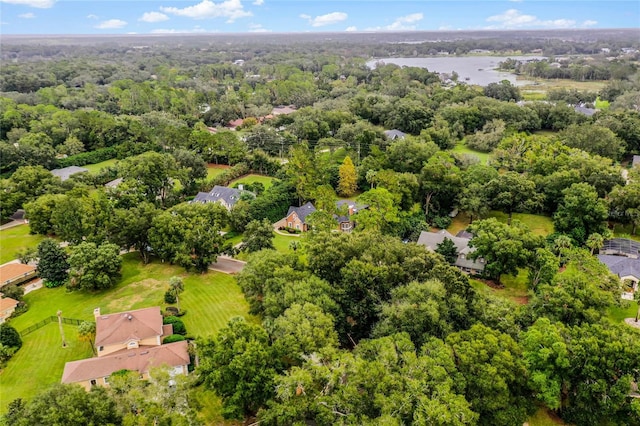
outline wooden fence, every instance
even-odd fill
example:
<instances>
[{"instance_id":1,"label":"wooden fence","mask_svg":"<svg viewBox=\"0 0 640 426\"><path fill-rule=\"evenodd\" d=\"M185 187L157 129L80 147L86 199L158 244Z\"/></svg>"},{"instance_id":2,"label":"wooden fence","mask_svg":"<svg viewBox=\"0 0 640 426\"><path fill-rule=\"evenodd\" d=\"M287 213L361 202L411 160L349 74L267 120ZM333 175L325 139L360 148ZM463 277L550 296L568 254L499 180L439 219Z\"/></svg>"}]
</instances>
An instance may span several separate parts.
<instances>
[{"instance_id":1,"label":"wooden fence","mask_svg":"<svg viewBox=\"0 0 640 426\"><path fill-rule=\"evenodd\" d=\"M50 316L39 322L28 327L20 332L20 336L23 337L37 330L50 323L59 321L57 316ZM61 319L63 324L79 325L84 321L82 320L62 317Z\"/></svg>"}]
</instances>

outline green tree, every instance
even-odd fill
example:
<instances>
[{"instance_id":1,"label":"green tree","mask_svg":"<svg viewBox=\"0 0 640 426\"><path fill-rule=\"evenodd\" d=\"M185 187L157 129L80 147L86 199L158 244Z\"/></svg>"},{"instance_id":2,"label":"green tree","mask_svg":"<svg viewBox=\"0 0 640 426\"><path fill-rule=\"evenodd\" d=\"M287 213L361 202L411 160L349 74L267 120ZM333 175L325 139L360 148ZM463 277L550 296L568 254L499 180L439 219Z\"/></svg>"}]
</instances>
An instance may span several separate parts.
<instances>
[{"instance_id":1,"label":"green tree","mask_svg":"<svg viewBox=\"0 0 640 426\"><path fill-rule=\"evenodd\" d=\"M442 243L438 244L435 252L440 254L444 256L446 261L450 264L454 264L458 257L458 252L456 247L452 240L448 238L445 238Z\"/></svg>"},{"instance_id":2,"label":"green tree","mask_svg":"<svg viewBox=\"0 0 640 426\"><path fill-rule=\"evenodd\" d=\"M507 172L491 180L486 187L488 196L492 207L502 210L508 214L508 224L511 225L512 216L513 212L532 211L542 206L542 198L536 190L535 183L525 176L515 172Z\"/></svg>"},{"instance_id":3,"label":"green tree","mask_svg":"<svg viewBox=\"0 0 640 426\"><path fill-rule=\"evenodd\" d=\"M79 385L56 384L45 391L39 394L27 403L17 400L10 404L9 412L5 417L7 424L19 426L28 426L37 424L59 426L76 426L121 424L122 418L117 409L116 403L110 396L106 388L98 386L93 388L88 392Z\"/></svg>"},{"instance_id":4,"label":"green tree","mask_svg":"<svg viewBox=\"0 0 640 426\"><path fill-rule=\"evenodd\" d=\"M178 312L180 311L180 295L184 290L184 283L181 277L174 276L169 279L169 293L173 295L176 299Z\"/></svg>"},{"instance_id":5,"label":"green tree","mask_svg":"<svg viewBox=\"0 0 640 426\"><path fill-rule=\"evenodd\" d=\"M559 260L551 251L546 248L537 248L528 266L528 281L529 287L535 291L540 284L549 284L559 269Z\"/></svg>"},{"instance_id":6,"label":"green tree","mask_svg":"<svg viewBox=\"0 0 640 426\"><path fill-rule=\"evenodd\" d=\"M542 247L544 241L542 237L533 235L526 226L517 221L513 222L511 226L497 221L494 217L485 220L477 221L469 226L469 230L474 236L471 240L469 246L477 248L468 256L476 259L483 258L486 263L484 274L499 283L501 274L517 274L519 268L527 267L535 253L536 249Z\"/></svg>"},{"instance_id":7,"label":"green tree","mask_svg":"<svg viewBox=\"0 0 640 426\"><path fill-rule=\"evenodd\" d=\"M152 203L146 202L141 203L129 209L114 209L109 225L109 240L124 250L136 249L141 257L144 263L148 263L150 256L149 232L153 224L153 220L159 212Z\"/></svg>"},{"instance_id":8,"label":"green tree","mask_svg":"<svg viewBox=\"0 0 640 426\"><path fill-rule=\"evenodd\" d=\"M41 234L46 235L54 233L54 226L52 222L52 218L53 212L56 206L61 200L65 199L66 195L58 194L46 194L24 205L25 215L28 218L30 226L30 232L34 234Z\"/></svg>"},{"instance_id":9,"label":"green tree","mask_svg":"<svg viewBox=\"0 0 640 426\"><path fill-rule=\"evenodd\" d=\"M243 249L252 252L267 249L274 249L273 241L275 234L271 223L268 219L264 219L260 221L255 220L248 223L243 235Z\"/></svg>"},{"instance_id":10,"label":"green tree","mask_svg":"<svg viewBox=\"0 0 640 426\"><path fill-rule=\"evenodd\" d=\"M342 196L349 197L353 195L357 189L357 176L355 167L350 157L346 156L342 164L339 169L339 174L338 193Z\"/></svg>"},{"instance_id":11,"label":"green tree","mask_svg":"<svg viewBox=\"0 0 640 426\"><path fill-rule=\"evenodd\" d=\"M207 177L207 168L206 164L200 156L190 151L182 149L178 149L172 153L178 167L177 176L180 180L183 186L183 192L186 194L195 194L198 188L197 181Z\"/></svg>"},{"instance_id":12,"label":"green tree","mask_svg":"<svg viewBox=\"0 0 640 426\"><path fill-rule=\"evenodd\" d=\"M586 183L576 183L563 191L563 199L556 212L553 216L555 231L569 235L576 242L581 245L585 243L591 234L596 233L603 234L606 230L605 222L608 216L608 211L606 202L598 197L596 190L590 185Z\"/></svg>"},{"instance_id":13,"label":"green tree","mask_svg":"<svg viewBox=\"0 0 640 426\"><path fill-rule=\"evenodd\" d=\"M69 260L70 269L69 274L70 278L69 287L74 289L89 290L98 290L110 288L115 284L120 274L122 259L119 254L119 249L117 245L109 243L104 243L98 246L94 243L84 242L74 247L73 246Z\"/></svg>"},{"instance_id":14,"label":"green tree","mask_svg":"<svg viewBox=\"0 0 640 426\"><path fill-rule=\"evenodd\" d=\"M96 354L95 345L94 345L96 333L96 323L91 321L84 321L78 325L78 336L79 340L87 342L91 348L95 356Z\"/></svg>"},{"instance_id":15,"label":"green tree","mask_svg":"<svg viewBox=\"0 0 640 426\"><path fill-rule=\"evenodd\" d=\"M272 349L269 344L268 335L262 327L247 322L240 316L229 321L227 326L218 332L215 338L203 341L198 344L198 350L200 361L200 371L207 387L215 390L217 394L221 396L223 403L223 417L228 418L242 419L247 415L254 414L272 396L274 388L274 379L279 368Z\"/></svg>"},{"instance_id":16,"label":"green tree","mask_svg":"<svg viewBox=\"0 0 640 426\"><path fill-rule=\"evenodd\" d=\"M303 304L295 303L285 310L283 314L275 319L269 330L270 337L274 340L274 349L284 358L286 363L295 365L300 364L304 357L326 348L337 348L338 340L334 325L334 320L332 316L323 312L319 307L312 303L307 302Z\"/></svg>"},{"instance_id":17,"label":"green tree","mask_svg":"<svg viewBox=\"0 0 640 426\"><path fill-rule=\"evenodd\" d=\"M425 197L425 215L429 221L430 208L434 204L441 209L446 209L451 206L451 202L459 191L462 183L460 170L455 164L454 158L448 152L437 152L429 159L422 169L420 176L421 190Z\"/></svg>"},{"instance_id":18,"label":"green tree","mask_svg":"<svg viewBox=\"0 0 640 426\"><path fill-rule=\"evenodd\" d=\"M20 335L14 327L9 324L5 322L5 323L0 324L0 344L6 347L18 349L22 347L22 340Z\"/></svg>"},{"instance_id":19,"label":"green tree","mask_svg":"<svg viewBox=\"0 0 640 426\"><path fill-rule=\"evenodd\" d=\"M615 133L607 128L596 124L586 123L579 124L572 124L562 131L558 135L562 142L571 147L580 149L595 154L615 160L619 160L624 153L626 147L624 141L617 137Z\"/></svg>"},{"instance_id":20,"label":"green tree","mask_svg":"<svg viewBox=\"0 0 640 426\"><path fill-rule=\"evenodd\" d=\"M39 243L37 251L37 256L39 259L37 268L38 274L45 282L46 286L56 287L63 284L67 280L69 265L66 252L61 248L57 242L51 239L46 239Z\"/></svg>"},{"instance_id":21,"label":"green tree","mask_svg":"<svg viewBox=\"0 0 640 426\"><path fill-rule=\"evenodd\" d=\"M366 192L358 197L358 202L369 207L361 210L355 215L359 230L388 231L391 225L399 221L398 215L399 211L390 192L384 188L376 188Z\"/></svg>"},{"instance_id":22,"label":"green tree","mask_svg":"<svg viewBox=\"0 0 640 426\"><path fill-rule=\"evenodd\" d=\"M177 176L178 168L176 160L170 154L162 154L154 152L149 152L133 157L129 157L119 163L119 167L125 182L128 181L132 182L139 192L151 203L155 203L158 198L160 201L160 205L164 206L165 201L170 192L173 187L173 178Z\"/></svg>"},{"instance_id":23,"label":"green tree","mask_svg":"<svg viewBox=\"0 0 640 426\"><path fill-rule=\"evenodd\" d=\"M453 350L455 364L465 381L465 396L472 409L480 414L479 425L508 425L521 424L526 418L531 407L526 382L527 375L521 349L511 337L477 323L468 330L450 334L445 341Z\"/></svg>"}]
</instances>

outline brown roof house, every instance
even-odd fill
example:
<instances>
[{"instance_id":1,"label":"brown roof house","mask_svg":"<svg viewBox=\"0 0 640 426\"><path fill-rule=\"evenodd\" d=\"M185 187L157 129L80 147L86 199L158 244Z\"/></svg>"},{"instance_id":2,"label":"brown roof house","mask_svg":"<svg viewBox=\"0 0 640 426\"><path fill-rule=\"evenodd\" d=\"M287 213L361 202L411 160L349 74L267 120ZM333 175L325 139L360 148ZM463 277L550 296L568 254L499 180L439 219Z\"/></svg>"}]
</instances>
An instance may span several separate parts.
<instances>
[{"instance_id":1,"label":"brown roof house","mask_svg":"<svg viewBox=\"0 0 640 426\"><path fill-rule=\"evenodd\" d=\"M291 229L295 229L304 232L308 231L309 227L308 223L306 222L307 216L316 211L316 209L311 202L307 202L307 203L299 207L290 206L287 215L282 219L274 224L275 227L280 228L286 227Z\"/></svg>"},{"instance_id":2,"label":"brown roof house","mask_svg":"<svg viewBox=\"0 0 640 426\"><path fill-rule=\"evenodd\" d=\"M12 315L19 303L18 301L11 298L5 297L0 298L0 324L3 323Z\"/></svg>"},{"instance_id":3,"label":"brown roof house","mask_svg":"<svg viewBox=\"0 0 640 426\"><path fill-rule=\"evenodd\" d=\"M10 284L20 284L33 278L36 276L36 268L30 265L18 263L11 263L0 266L0 288Z\"/></svg>"},{"instance_id":4,"label":"brown roof house","mask_svg":"<svg viewBox=\"0 0 640 426\"><path fill-rule=\"evenodd\" d=\"M78 383L88 390L95 385L109 385L109 376L116 371L124 370L137 371L143 379L149 378L149 369L156 366L166 366L172 369L172 374L187 374L190 362L186 341L176 342L162 345L162 338L172 334L173 330L172 324L163 325L162 316L159 307L148 308L106 315L101 315L99 307L94 310L94 316L96 320L96 336L95 343L98 357L66 363L61 383Z\"/></svg>"}]
</instances>

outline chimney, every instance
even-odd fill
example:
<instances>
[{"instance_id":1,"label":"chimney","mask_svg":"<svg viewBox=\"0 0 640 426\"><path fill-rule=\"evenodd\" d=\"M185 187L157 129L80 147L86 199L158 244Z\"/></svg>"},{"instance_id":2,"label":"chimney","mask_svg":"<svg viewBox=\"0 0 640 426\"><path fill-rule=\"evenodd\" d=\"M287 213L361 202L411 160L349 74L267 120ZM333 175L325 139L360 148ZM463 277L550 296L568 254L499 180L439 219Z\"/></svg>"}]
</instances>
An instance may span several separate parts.
<instances>
[{"instance_id":1,"label":"chimney","mask_svg":"<svg viewBox=\"0 0 640 426\"><path fill-rule=\"evenodd\" d=\"M95 308L93 312L94 314L94 318L96 318L100 317L101 313L100 312L100 308L98 307L96 308Z\"/></svg>"},{"instance_id":2,"label":"chimney","mask_svg":"<svg viewBox=\"0 0 640 426\"><path fill-rule=\"evenodd\" d=\"M239 190L242 191L244 190L244 186L243 184L239 184L238 187Z\"/></svg>"}]
</instances>

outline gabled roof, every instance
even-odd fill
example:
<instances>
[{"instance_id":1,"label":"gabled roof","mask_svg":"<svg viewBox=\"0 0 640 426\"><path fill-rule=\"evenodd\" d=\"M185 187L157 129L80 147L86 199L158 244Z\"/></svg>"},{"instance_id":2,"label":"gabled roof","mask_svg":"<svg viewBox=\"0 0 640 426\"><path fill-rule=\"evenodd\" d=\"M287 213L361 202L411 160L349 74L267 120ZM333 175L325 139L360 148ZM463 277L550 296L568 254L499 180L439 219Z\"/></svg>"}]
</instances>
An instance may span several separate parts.
<instances>
[{"instance_id":1,"label":"gabled roof","mask_svg":"<svg viewBox=\"0 0 640 426\"><path fill-rule=\"evenodd\" d=\"M0 311L3 311L12 308L14 308L20 303L16 300L8 297L4 297L0 299Z\"/></svg>"},{"instance_id":2,"label":"gabled roof","mask_svg":"<svg viewBox=\"0 0 640 426\"><path fill-rule=\"evenodd\" d=\"M456 260L455 265L461 268L465 268L479 270L484 270L485 264L480 258L474 260L467 256L475 251L475 247L469 247L470 239L461 237L454 236L444 229L438 232L430 232L422 231L418 239L417 244L424 245L431 251L435 251L440 243L441 244L446 237L451 240L454 244L458 253L458 257Z\"/></svg>"},{"instance_id":3,"label":"gabled roof","mask_svg":"<svg viewBox=\"0 0 640 426\"><path fill-rule=\"evenodd\" d=\"M187 341L180 341L159 346L151 347L143 347L119 352L113 355L70 362L66 362L62 378L62 383L76 383L106 377L117 371L123 370L136 371L142 374L148 372L151 367L166 365L173 367L190 364Z\"/></svg>"},{"instance_id":4,"label":"gabled roof","mask_svg":"<svg viewBox=\"0 0 640 426\"><path fill-rule=\"evenodd\" d=\"M210 192L199 192L196 196L191 202L201 202L201 203L222 201L226 204L231 207L239 201L242 194L245 193L253 195L253 193L246 191L242 191L238 189L234 188L225 187L216 185Z\"/></svg>"},{"instance_id":5,"label":"gabled roof","mask_svg":"<svg viewBox=\"0 0 640 426\"><path fill-rule=\"evenodd\" d=\"M75 174L84 172L88 172L89 170L85 168L76 166L70 166L64 168L51 170L51 172L54 176L58 176L63 181L68 179Z\"/></svg>"},{"instance_id":6,"label":"gabled roof","mask_svg":"<svg viewBox=\"0 0 640 426\"><path fill-rule=\"evenodd\" d=\"M606 255L598 255L598 259L607 266L610 271L620 277L632 276L640 280L640 259L630 258L624 256Z\"/></svg>"},{"instance_id":7,"label":"gabled roof","mask_svg":"<svg viewBox=\"0 0 640 426\"><path fill-rule=\"evenodd\" d=\"M288 212L286 216L288 216L295 212L299 219L304 223L306 223L306 217L310 214L316 211L316 209L310 201L303 205L304 206L296 207L290 206Z\"/></svg>"},{"instance_id":8,"label":"gabled roof","mask_svg":"<svg viewBox=\"0 0 640 426\"><path fill-rule=\"evenodd\" d=\"M115 188L120 185L123 181L123 178L118 178L106 183L104 186L108 188Z\"/></svg>"},{"instance_id":9,"label":"gabled roof","mask_svg":"<svg viewBox=\"0 0 640 426\"><path fill-rule=\"evenodd\" d=\"M4 284L19 278L35 273L36 269L35 267L30 265L19 263L11 263L0 266L0 286L4 285Z\"/></svg>"},{"instance_id":10,"label":"gabled roof","mask_svg":"<svg viewBox=\"0 0 640 426\"><path fill-rule=\"evenodd\" d=\"M396 129L391 129L393 130L385 130L384 133L388 139L392 140L399 139L403 139L406 137L406 133Z\"/></svg>"},{"instance_id":11,"label":"gabled roof","mask_svg":"<svg viewBox=\"0 0 640 426\"><path fill-rule=\"evenodd\" d=\"M160 307L153 307L107 315L101 315L96 317L96 333L95 346L105 346L115 344L122 344L131 340L140 340L156 336L163 336L163 322Z\"/></svg>"}]
</instances>

